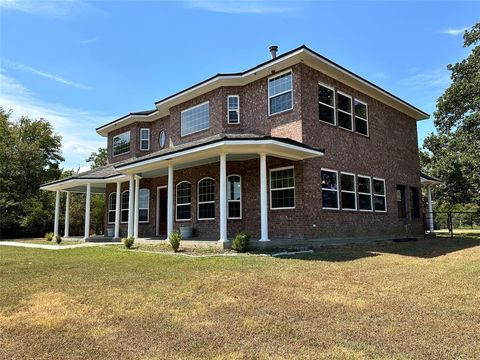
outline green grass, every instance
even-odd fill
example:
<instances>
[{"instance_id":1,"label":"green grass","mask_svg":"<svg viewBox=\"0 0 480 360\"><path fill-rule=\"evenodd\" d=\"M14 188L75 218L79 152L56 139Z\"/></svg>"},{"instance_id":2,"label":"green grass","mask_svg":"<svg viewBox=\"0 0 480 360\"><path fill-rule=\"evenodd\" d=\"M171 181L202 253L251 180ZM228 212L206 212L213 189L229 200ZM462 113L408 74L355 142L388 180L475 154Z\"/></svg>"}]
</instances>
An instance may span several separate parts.
<instances>
[{"instance_id":1,"label":"green grass","mask_svg":"<svg viewBox=\"0 0 480 360\"><path fill-rule=\"evenodd\" d=\"M322 249L314 253L292 258L234 257L192 258L128 251L119 247L95 247L53 251L0 246L0 359L55 359L224 359L290 359L294 358L357 359L375 358L396 359L480 359L480 237L440 238L408 243L390 243Z\"/></svg>"},{"instance_id":2,"label":"green grass","mask_svg":"<svg viewBox=\"0 0 480 360\"><path fill-rule=\"evenodd\" d=\"M18 242L29 243L35 244L48 245L74 245L82 243L80 240L74 240L62 239L62 242L59 244L57 244L55 240L49 241L47 241L43 238L30 238L28 239L18 239L14 241Z\"/></svg>"}]
</instances>

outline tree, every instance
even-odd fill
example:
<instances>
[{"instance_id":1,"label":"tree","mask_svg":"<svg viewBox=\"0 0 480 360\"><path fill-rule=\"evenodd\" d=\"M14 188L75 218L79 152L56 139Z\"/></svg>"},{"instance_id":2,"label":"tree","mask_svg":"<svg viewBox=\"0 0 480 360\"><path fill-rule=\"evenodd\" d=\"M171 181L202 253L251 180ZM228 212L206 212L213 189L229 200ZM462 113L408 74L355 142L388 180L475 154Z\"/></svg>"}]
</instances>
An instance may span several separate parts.
<instances>
[{"instance_id":1,"label":"tree","mask_svg":"<svg viewBox=\"0 0 480 360\"><path fill-rule=\"evenodd\" d=\"M421 156L422 165L430 174L442 178L446 184L436 192L436 196L440 203L449 204L461 204L472 203L480 205L480 45L480 22L464 33L464 48L473 47L467 58L455 64L446 66L451 72L452 82L445 92L437 101L437 108L434 114L434 123L438 134L430 134L424 141L424 149L428 152L423 152Z\"/></svg>"},{"instance_id":2,"label":"tree","mask_svg":"<svg viewBox=\"0 0 480 360\"><path fill-rule=\"evenodd\" d=\"M98 168L98 167L107 165L108 161L107 154L107 149L105 148L99 148L96 152L92 152L90 156L86 159L86 162L91 163L90 165L91 169L93 169Z\"/></svg>"}]
</instances>

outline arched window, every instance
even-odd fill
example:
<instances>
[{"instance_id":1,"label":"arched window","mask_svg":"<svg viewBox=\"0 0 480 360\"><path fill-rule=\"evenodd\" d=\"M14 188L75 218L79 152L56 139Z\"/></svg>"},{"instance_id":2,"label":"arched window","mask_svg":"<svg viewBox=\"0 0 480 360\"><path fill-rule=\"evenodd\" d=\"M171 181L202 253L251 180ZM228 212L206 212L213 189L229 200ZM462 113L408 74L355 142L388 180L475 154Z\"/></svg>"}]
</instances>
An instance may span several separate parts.
<instances>
[{"instance_id":1,"label":"arched window","mask_svg":"<svg viewBox=\"0 0 480 360\"><path fill-rule=\"evenodd\" d=\"M128 222L129 210L129 191L127 190L121 193L121 222L124 223Z\"/></svg>"},{"instance_id":2,"label":"arched window","mask_svg":"<svg viewBox=\"0 0 480 360\"><path fill-rule=\"evenodd\" d=\"M111 192L108 198L108 223L115 223L116 202L116 192Z\"/></svg>"},{"instance_id":3,"label":"arched window","mask_svg":"<svg viewBox=\"0 0 480 360\"><path fill-rule=\"evenodd\" d=\"M176 221L186 221L191 219L191 185L188 181L184 181L177 184L176 189Z\"/></svg>"},{"instance_id":4,"label":"arched window","mask_svg":"<svg viewBox=\"0 0 480 360\"><path fill-rule=\"evenodd\" d=\"M208 220L215 219L215 184L214 179L210 178L204 178L198 182L198 220Z\"/></svg>"},{"instance_id":5,"label":"arched window","mask_svg":"<svg viewBox=\"0 0 480 360\"><path fill-rule=\"evenodd\" d=\"M229 175L227 178L227 193L228 215L228 219L242 219L241 204L241 177L238 175Z\"/></svg>"},{"instance_id":6,"label":"arched window","mask_svg":"<svg viewBox=\"0 0 480 360\"><path fill-rule=\"evenodd\" d=\"M143 189L139 189L139 217L138 221L141 222L149 222L149 201L150 193L149 189L145 188L141 188Z\"/></svg>"}]
</instances>

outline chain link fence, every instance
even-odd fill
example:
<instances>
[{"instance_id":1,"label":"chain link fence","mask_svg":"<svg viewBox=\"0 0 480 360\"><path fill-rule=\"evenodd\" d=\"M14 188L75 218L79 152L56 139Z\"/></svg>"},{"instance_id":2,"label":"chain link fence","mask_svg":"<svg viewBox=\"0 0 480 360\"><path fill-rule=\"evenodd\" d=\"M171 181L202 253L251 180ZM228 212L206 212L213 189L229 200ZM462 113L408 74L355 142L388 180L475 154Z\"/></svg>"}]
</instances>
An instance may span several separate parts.
<instances>
[{"instance_id":1,"label":"chain link fence","mask_svg":"<svg viewBox=\"0 0 480 360\"><path fill-rule=\"evenodd\" d=\"M480 212L470 212L450 211L448 212L428 212L424 213L424 226L426 234L447 234L451 237L453 237L454 233L460 235L463 233L476 233L480 234Z\"/></svg>"}]
</instances>

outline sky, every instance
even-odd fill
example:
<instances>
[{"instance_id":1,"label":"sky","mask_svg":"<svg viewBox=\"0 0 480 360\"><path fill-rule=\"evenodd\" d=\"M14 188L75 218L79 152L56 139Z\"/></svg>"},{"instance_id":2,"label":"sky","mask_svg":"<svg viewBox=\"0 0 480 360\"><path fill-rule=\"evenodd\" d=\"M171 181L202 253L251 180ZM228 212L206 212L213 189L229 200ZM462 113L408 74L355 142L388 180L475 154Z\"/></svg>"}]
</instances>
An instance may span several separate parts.
<instances>
[{"instance_id":1,"label":"sky","mask_svg":"<svg viewBox=\"0 0 480 360\"><path fill-rule=\"evenodd\" d=\"M450 84L450 74L445 66L465 58L471 50L463 48L462 33L480 19L480 1L455 2L373 1L218 1L206 0L162 1L0 0L0 106L12 110L14 119L23 115L48 119L62 138L65 161L62 166L67 169L87 169L86 158L95 150L106 145L106 139L95 133L95 128L131 112L154 108L154 102L218 73L243 71L269 59L268 46L278 45L280 54L303 44L432 115L437 99ZM418 123L419 146L434 129L432 118Z\"/></svg>"}]
</instances>

